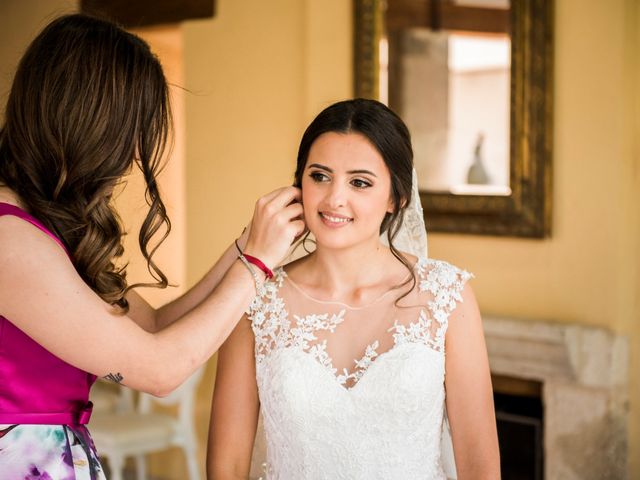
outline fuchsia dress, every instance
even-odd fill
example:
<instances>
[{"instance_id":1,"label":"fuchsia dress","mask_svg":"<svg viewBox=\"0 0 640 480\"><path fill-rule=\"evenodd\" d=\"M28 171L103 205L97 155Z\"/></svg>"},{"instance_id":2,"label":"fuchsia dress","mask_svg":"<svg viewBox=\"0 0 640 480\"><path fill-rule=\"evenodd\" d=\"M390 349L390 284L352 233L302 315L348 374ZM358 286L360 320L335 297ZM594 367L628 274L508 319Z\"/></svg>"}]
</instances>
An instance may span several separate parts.
<instances>
[{"instance_id":1,"label":"fuchsia dress","mask_svg":"<svg viewBox=\"0 0 640 480\"><path fill-rule=\"evenodd\" d=\"M90 418L92 405L89 399L89 390L96 377L69 364L52 354L5 318L0 315L0 480L99 480L105 478L94 446L86 426ZM0 216L13 215L29 222L51 237L64 249L63 243L33 217L15 206L0 202Z\"/></svg>"}]
</instances>

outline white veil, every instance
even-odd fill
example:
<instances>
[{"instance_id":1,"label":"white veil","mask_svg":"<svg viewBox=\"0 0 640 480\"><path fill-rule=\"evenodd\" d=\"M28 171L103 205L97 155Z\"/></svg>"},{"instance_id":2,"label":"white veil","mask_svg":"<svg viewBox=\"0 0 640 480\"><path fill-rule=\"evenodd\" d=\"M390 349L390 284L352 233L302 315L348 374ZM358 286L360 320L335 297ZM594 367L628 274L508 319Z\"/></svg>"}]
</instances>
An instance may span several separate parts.
<instances>
[{"instance_id":1,"label":"white veil","mask_svg":"<svg viewBox=\"0 0 640 480\"><path fill-rule=\"evenodd\" d=\"M413 168L412 189L411 201L405 211L403 223L393 242L396 249L420 258L428 256L427 233L424 218L423 209L420 201L416 170ZM389 247L386 234L382 234L380 240Z\"/></svg>"}]
</instances>

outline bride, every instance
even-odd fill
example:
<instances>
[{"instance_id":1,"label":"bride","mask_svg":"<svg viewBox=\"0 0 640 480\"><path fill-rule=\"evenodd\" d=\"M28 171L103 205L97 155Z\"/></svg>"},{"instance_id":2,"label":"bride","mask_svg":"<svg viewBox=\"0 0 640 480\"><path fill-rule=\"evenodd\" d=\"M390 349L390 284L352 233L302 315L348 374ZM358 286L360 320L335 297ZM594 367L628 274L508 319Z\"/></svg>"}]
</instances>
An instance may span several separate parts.
<instances>
[{"instance_id":1,"label":"bride","mask_svg":"<svg viewBox=\"0 0 640 480\"><path fill-rule=\"evenodd\" d=\"M207 469L209 477L218 480L248 478L259 411L263 414L267 445L267 479L446 479L442 435L446 435L445 406L449 421L458 480L499 479L499 456L489 368L479 312L471 287L466 283L472 275L447 263L426 258L426 244L417 257L399 250L395 243L398 233L411 230L412 225L402 225L413 196L416 205L410 135L402 121L382 103L360 99L339 102L322 111L305 131L300 144L294 181L301 187L305 221L317 244L313 253L277 269L272 279L259 286L259 293L246 316L220 350L210 426ZM414 226L408 238L424 238L424 229Z\"/></svg>"}]
</instances>

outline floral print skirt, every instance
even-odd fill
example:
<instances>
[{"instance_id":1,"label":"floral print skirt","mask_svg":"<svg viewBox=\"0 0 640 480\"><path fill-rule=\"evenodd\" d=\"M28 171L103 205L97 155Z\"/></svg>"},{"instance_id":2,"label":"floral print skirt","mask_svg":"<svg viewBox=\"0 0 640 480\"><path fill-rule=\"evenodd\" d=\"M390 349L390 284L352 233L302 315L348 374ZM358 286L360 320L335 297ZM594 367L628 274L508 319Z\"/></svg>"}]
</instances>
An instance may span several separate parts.
<instances>
[{"instance_id":1,"label":"floral print skirt","mask_svg":"<svg viewBox=\"0 0 640 480\"><path fill-rule=\"evenodd\" d=\"M106 480L93 443L87 428L83 425L0 425L0 480Z\"/></svg>"}]
</instances>

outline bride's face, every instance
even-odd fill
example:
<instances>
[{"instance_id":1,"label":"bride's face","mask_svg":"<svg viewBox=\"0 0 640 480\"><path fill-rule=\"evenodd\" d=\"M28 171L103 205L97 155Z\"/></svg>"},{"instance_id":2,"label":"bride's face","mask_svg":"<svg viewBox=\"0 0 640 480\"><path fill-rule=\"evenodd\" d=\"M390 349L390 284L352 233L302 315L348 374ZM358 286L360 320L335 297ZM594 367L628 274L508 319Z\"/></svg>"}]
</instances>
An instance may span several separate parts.
<instances>
[{"instance_id":1,"label":"bride's face","mask_svg":"<svg viewBox=\"0 0 640 480\"><path fill-rule=\"evenodd\" d=\"M346 134L329 132L318 137L311 146L302 179L302 197L306 224L315 237L318 247L322 246L330 248L346 248L369 240L378 239L380 226L386 213L394 211L391 196L391 180L389 171L381 155L371 143L362 135L355 133Z\"/></svg>"}]
</instances>

